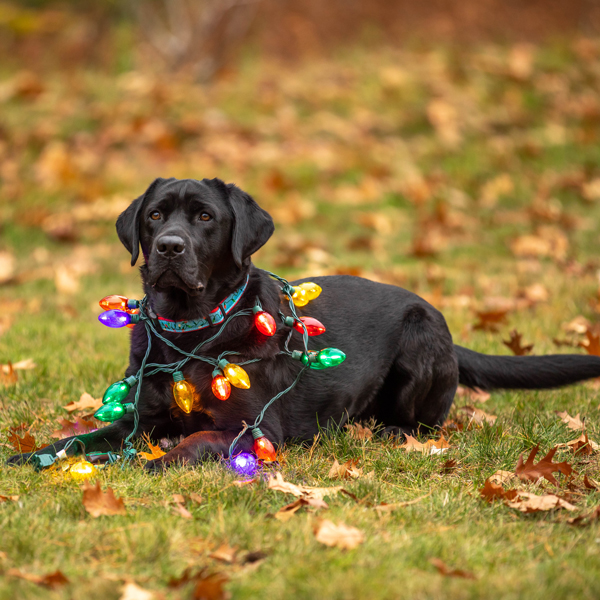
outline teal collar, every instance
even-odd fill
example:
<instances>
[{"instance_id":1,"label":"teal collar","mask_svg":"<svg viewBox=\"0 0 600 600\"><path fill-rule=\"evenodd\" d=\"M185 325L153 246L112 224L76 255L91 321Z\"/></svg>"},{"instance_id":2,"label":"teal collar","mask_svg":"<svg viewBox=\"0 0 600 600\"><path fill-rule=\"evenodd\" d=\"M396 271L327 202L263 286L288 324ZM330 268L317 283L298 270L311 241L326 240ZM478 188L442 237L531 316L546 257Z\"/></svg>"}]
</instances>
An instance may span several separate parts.
<instances>
[{"instance_id":1,"label":"teal collar","mask_svg":"<svg viewBox=\"0 0 600 600\"><path fill-rule=\"evenodd\" d=\"M209 314L207 319L202 318L191 320L174 321L158 316L157 318L161 327L164 331L179 332L184 332L195 331L221 324L225 319L227 314L231 312L238 303L248 284L249 278L249 274L243 285L217 305L217 307Z\"/></svg>"}]
</instances>

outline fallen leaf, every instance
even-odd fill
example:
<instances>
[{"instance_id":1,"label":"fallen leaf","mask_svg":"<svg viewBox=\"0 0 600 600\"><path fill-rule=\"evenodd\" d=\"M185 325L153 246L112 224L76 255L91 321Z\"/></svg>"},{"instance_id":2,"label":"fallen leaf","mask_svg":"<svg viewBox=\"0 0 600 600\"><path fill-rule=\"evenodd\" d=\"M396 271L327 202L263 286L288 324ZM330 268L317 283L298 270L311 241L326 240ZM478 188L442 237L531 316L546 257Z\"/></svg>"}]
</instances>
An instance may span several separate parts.
<instances>
[{"instance_id":1,"label":"fallen leaf","mask_svg":"<svg viewBox=\"0 0 600 600\"><path fill-rule=\"evenodd\" d=\"M522 345L522 334L518 333L516 329L510 332L510 338L507 342L503 340L503 344L507 346L512 351L514 355L521 356L528 355L532 350L535 344Z\"/></svg>"},{"instance_id":2,"label":"fallen leaf","mask_svg":"<svg viewBox=\"0 0 600 600\"><path fill-rule=\"evenodd\" d=\"M100 516L125 515L126 510L122 499L116 498L113 491L110 487L104 493L101 489L99 481L95 486L85 483L83 487L83 504L87 512L95 518Z\"/></svg>"},{"instance_id":3,"label":"fallen leaf","mask_svg":"<svg viewBox=\"0 0 600 600\"><path fill-rule=\"evenodd\" d=\"M585 426L584 422L580 418L579 412L575 417L571 417L566 411L555 411L557 415L561 418L562 422L566 424L569 429L576 431L583 430Z\"/></svg>"},{"instance_id":4,"label":"fallen leaf","mask_svg":"<svg viewBox=\"0 0 600 600\"><path fill-rule=\"evenodd\" d=\"M59 417L57 421L61 427L60 429L54 431L50 437L62 439L96 430L98 428L96 424L93 420L87 420L82 417L76 417L75 422L71 422L66 419Z\"/></svg>"},{"instance_id":5,"label":"fallen leaf","mask_svg":"<svg viewBox=\"0 0 600 600\"><path fill-rule=\"evenodd\" d=\"M585 342L581 342L577 345L583 348L591 355L600 356L600 334L595 333L589 329L585 332L587 340Z\"/></svg>"},{"instance_id":6,"label":"fallen leaf","mask_svg":"<svg viewBox=\"0 0 600 600\"><path fill-rule=\"evenodd\" d=\"M475 580L476 576L472 573L461 569L450 569L441 559L437 558L433 558L428 560L438 571L442 575L448 577L455 577L460 578L471 579Z\"/></svg>"},{"instance_id":7,"label":"fallen leaf","mask_svg":"<svg viewBox=\"0 0 600 600\"><path fill-rule=\"evenodd\" d=\"M570 475L574 472L572 467L567 462L553 463L552 459L558 448L554 447L536 464L534 464L535 457L539 450L539 444L531 450L530 454L525 463L523 463L523 453L519 457L515 472L518 477L524 481L537 482L542 476L552 484L559 485L552 473L557 471L566 476Z\"/></svg>"},{"instance_id":8,"label":"fallen leaf","mask_svg":"<svg viewBox=\"0 0 600 600\"><path fill-rule=\"evenodd\" d=\"M13 254L6 251L0 251L0 285L6 284L11 282L13 278L15 270L15 259Z\"/></svg>"},{"instance_id":9,"label":"fallen leaf","mask_svg":"<svg viewBox=\"0 0 600 600\"><path fill-rule=\"evenodd\" d=\"M150 440L149 434L143 434L142 437L144 441L148 446L150 448L150 452L139 452L139 455L148 460L154 460L163 456L166 454L158 445L153 445Z\"/></svg>"},{"instance_id":10,"label":"fallen leaf","mask_svg":"<svg viewBox=\"0 0 600 600\"><path fill-rule=\"evenodd\" d=\"M570 321L561 325L561 328L565 331L569 333L581 334L585 334L591 327L591 322L581 314Z\"/></svg>"},{"instance_id":11,"label":"fallen leaf","mask_svg":"<svg viewBox=\"0 0 600 600\"><path fill-rule=\"evenodd\" d=\"M563 508L570 511L576 510L575 506L553 494L548 494L539 496L529 492L523 491L517 491L518 498L512 501L508 501L507 505L520 511L526 513L530 513Z\"/></svg>"},{"instance_id":12,"label":"fallen leaf","mask_svg":"<svg viewBox=\"0 0 600 600\"><path fill-rule=\"evenodd\" d=\"M559 444L558 447L569 447L574 453L578 453L584 455L592 455L596 451L600 450L600 445L593 441L588 439L588 433L582 432L580 436L568 442L563 444Z\"/></svg>"},{"instance_id":13,"label":"fallen leaf","mask_svg":"<svg viewBox=\"0 0 600 600\"><path fill-rule=\"evenodd\" d=\"M176 514L184 518L189 519L193 519L193 516L182 503L174 503L176 504L172 507L172 511Z\"/></svg>"},{"instance_id":14,"label":"fallen leaf","mask_svg":"<svg viewBox=\"0 0 600 600\"><path fill-rule=\"evenodd\" d=\"M405 443L397 448L406 450L407 452L416 451L429 455L439 454L445 452L450 446L443 436L436 440L429 440L424 443L419 442L417 439L410 435L405 435Z\"/></svg>"},{"instance_id":15,"label":"fallen leaf","mask_svg":"<svg viewBox=\"0 0 600 600\"><path fill-rule=\"evenodd\" d=\"M516 480L518 479L514 472L511 472L503 470L497 470L493 475L488 478L489 481L500 485L510 481Z\"/></svg>"},{"instance_id":16,"label":"fallen leaf","mask_svg":"<svg viewBox=\"0 0 600 600\"><path fill-rule=\"evenodd\" d=\"M452 459L445 461L443 465L441 471L444 474L448 474L453 473L456 469L457 465L457 461L454 459Z\"/></svg>"},{"instance_id":17,"label":"fallen leaf","mask_svg":"<svg viewBox=\"0 0 600 600\"><path fill-rule=\"evenodd\" d=\"M482 410L478 408L471 406L464 406L457 409L460 412L465 412L469 420L469 424L474 423L477 425L483 425L483 423L487 423L493 425L497 419L497 416L491 415L486 413Z\"/></svg>"},{"instance_id":18,"label":"fallen leaf","mask_svg":"<svg viewBox=\"0 0 600 600\"><path fill-rule=\"evenodd\" d=\"M210 554L209 553L209 557L226 563L230 564L234 563L236 558L237 552L237 547L231 547L226 544L222 544L219 548Z\"/></svg>"},{"instance_id":19,"label":"fallen leaf","mask_svg":"<svg viewBox=\"0 0 600 600\"><path fill-rule=\"evenodd\" d=\"M206 575L202 574L198 577L196 585L192 593L191 600L227 600L232 596L228 591L224 589L224 585L228 582L228 578L225 574L218 573Z\"/></svg>"},{"instance_id":20,"label":"fallen leaf","mask_svg":"<svg viewBox=\"0 0 600 600\"><path fill-rule=\"evenodd\" d=\"M274 518L282 522L286 522L293 517L295 513L303 507L310 506L317 508L328 508L328 505L323 500L310 498L311 499L299 498L298 500L281 508L274 514Z\"/></svg>"},{"instance_id":21,"label":"fallen leaf","mask_svg":"<svg viewBox=\"0 0 600 600\"><path fill-rule=\"evenodd\" d=\"M329 472L328 477L332 479L351 479L349 478L358 479L362 474L362 469L356 467L359 459L349 460L344 463L345 464L340 465L336 458Z\"/></svg>"},{"instance_id":22,"label":"fallen leaf","mask_svg":"<svg viewBox=\"0 0 600 600\"><path fill-rule=\"evenodd\" d=\"M9 495L11 496L0 495L0 503L11 501L15 501L14 502L18 501L19 497L18 495Z\"/></svg>"},{"instance_id":23,"label":"fallen leaf","mask_svg":"<svg viewBox=\"0 0 600 600\"><path fill-rule=\"evenodd\" d=\"M31 370L37 367L36 363L30 358L16 362L12 364L12 368L14 371L25 370ZM2 369L7 375L10 369L9 365L2 365Z\"/></svg>"},{"instance_id":24,"label":"fallen leaf","mask_svg":"<svg viewBox=\"0 0 600 600\"><path fill-rule=\"evenodd\" d=\"M456 396L459 398L465 398L473 402L486 402L491 396L491 394L480 389L476 387L472 389L470 388L459 385L457 389Z\"/></svg>"},{"instance_id":25,"label":"fallen leaf","mask_svg":"<svg viewBox=\"0 0 600 600\"><path fill-rule=\"evenodd\" d=\"M495 500L505 500L503 499L512 500L518 497L517 491L512 489L510 490L506 490L500 485L491 481L491 478L487 478L484 484L484 487L479 490L481 497L490 503Z\"/></svg>"},{"instance_id":26,"label":"fallen leaf","mask_svg":"<svg viewBox=\"0 0 600 600\"><path fill-rule=\"evenodd\" d=\"M2 369L0 369L0 384L6 387L17 383L18 377L17 373L14 369L13 365L10 362L6 365L2 365Z\"/></svg>"},{"instance_id":27,"label":"fallen leaf","mask_svg":"<svg viewBox=\"0 0 600 600\"><path fill-rule=\"evenodd\" d=\"M478 330L496 332L499 330L499 325L503 324L507 322L507 315L509 311L508 309L501 309L499 310L476 311L476 315L479 320L474 326L474 330Z\"/></svg>"},{"instance_id":28,"label":"fallen leaf","mask_svg":"<svg viewBox=\"0 0 600 600\"><path fill-rule=\"evenodd\" d=\"M156 596L153 592L143 589L133 582L127 582L122 589L121 595L119 600L152 600Z\"/></svg>"},{"instance_id":29,"label":"fallen leaf","mask_svg":"<svg viewBox=\"0 0 600 600\"><path fill-rule=\"evenodd\" d=\"M319 488L307 486L300 486L284 481L281 473L276 473L275 476L270 476L268 483L268 489L272 489L274 490L292 494L298 497L302 497L306 499L317 499L322 500L326 496L336 494L342 490L342 486L338 486L325 488Z\"/></svg>"},{"instance_id":30,"label":"fallen leaf","mask_svg":"<svg viewBox=\"0 0 600 600\"><path fill-rule=\"evenodd\" d=\"M95 411L102 406L102 398L94 399L89 393L85 392L80 396L79 401L73 401L63 407L65 409L70 412L78 410L88 411Z\"/></svg>"},{"instance_id":31,"label":"fallen leaf","mask_svg":"<svg viewBox=\"0 0 600 600\"><path fill-rule=\"evenodd\" d=\"M5 575L11 576L26 580L39 585L53 589L56 589L71 582L68 579L60 570L41 576L21 572L20 570L13 568L6 571Z\"/></svg>"},{"instance_id":32,"label":"fallen leaf","mask_svg":"<svg viewBox=\"0 0 600 600\"><path fill-rule=\"evenodd\" d=\"M591 512L585 514L570 518L566 519L566 522L572 525L580 526L584 525L588 525L597 521L600 520L600 506L596 506Z\"/></svg>"},{"instance_id":33,"label":"fallen leaf","mask_svg":"<svg viewBox=\"0 0 600 600\"><path fill-rule=\"evenodd\" d=\"M351 438L359 440L368 440L372 438L373 434L372 430L368 428L363 426L360 423L346 424L345 426Z\"/></svg>"},{"instance_id":34,"label":"fallen leaf","mask_svg":"<svg viewBox=\"0 0 600 600\"><path fill-rule=\"evenodd\" d=\"M16 432L17 430L11 428L8 437L8 442L12 445L15 452L20 454L33 452L39 449L35 439L29 432L25 432L21 438Z\"/></svg>"},{"instance_id":35,"label":"fallen leaf","mask_svg":"<svg viewBox=\"0 0 600 600\"><path fill-rule=\"evenodd\" d=\"M342 523L336 524L329 520L324 519L319 521L314 531L316 540L325 545L332 547L338 547L344 549L354 549L364 542L364 535L359 529L348 526Z\"/></svg>"}]
</instances>

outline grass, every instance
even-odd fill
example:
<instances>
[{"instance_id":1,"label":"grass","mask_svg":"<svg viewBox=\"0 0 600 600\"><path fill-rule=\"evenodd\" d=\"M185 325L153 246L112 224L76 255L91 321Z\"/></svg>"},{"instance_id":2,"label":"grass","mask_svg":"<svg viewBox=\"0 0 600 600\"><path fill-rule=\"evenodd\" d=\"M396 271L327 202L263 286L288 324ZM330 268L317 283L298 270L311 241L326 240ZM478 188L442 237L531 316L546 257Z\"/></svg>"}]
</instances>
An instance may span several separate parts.
<instances>
[{"instance_id":1,"label":"grass","mask_svg":"<svg viewBox=\"0 0 600 600\"><path fill-rule=\"evenodd\" d=\"M114 234L115 203L138 195L155 175L216 176L239 183L275 215L279 230L255 262L288 277L305 273L350 272L400 284L423 295L443 310L456 342L482 352L508 354L502 340L516 327L539 355L557 351L551 339L566 336L560 325L581 314L597 322L597 235L600 207L583 189L598 176L596 124L579 106L599 76L575 41L535 49L533 71L523 81L510 75L507 47L418 51L361 51L291 71L271 64L249 64L235 76L205 91L183 79L160 83L149 73L82 72L79 84L58 70L44 74L45 93L35 100L3 99L2 118L8 139L0 211L4 222L0 250L16 256L17 281L0 288L0 306L11 323L0 337L0 363L33 357L38 368L21 374L17 384L0 389L0 429L25 423L39 441L49 441L57 418L69 416L62 407L86 391L97 397L123 373L128 357L128 332L110 331L97 325L97 299L114 292L140 297L137 275ZM97 479L126 501L127 516L91 518L83 508L79 486L64 475L0 466L0 494L20 497L0 504L0 598L120 598L122 583L131 580L165 598L191 598L192 586L170 589L167 583L188 568L226 573L233 598L514 598L597 598L600 594L600 534L598 523L576 529L558 512L523 515L499 503L490 506L478 496L485 479L498 469L513 470L520 454L538 444L544 452L577 436L556 417L556 410L585 416L590 439L599 440L597 389L590 383L553 392L496 392L481 408L498 417L497 423L452 434L448 453L431 457L404 451L377 436L368 441L353 440L346 431L323 432L312 448L286 444L280 471L286 481L317 486L336 485L327 475L332 462L357 459L366 476L343 484L360 502L342 494L327 499L330 509L316 513L304 508L284 524L271 516L293 498L267 488L265 480L238 489L234 476L217 461L193 469L175 468L162 476L148 476L138 467L104 469ZM353 551L324 547L312 533L320 517L363 530L366 541ZM566 254L515 256L510 244L521 234L567 239ZM508 322L496 333L473 330L475 308L512 301ZM445 140L444 124L433 126L427 103L441 95L455 111L446 126L457 127L461 138L454 146ZM52 591L10 575L10 568L40 575L60 569L72 583ZM556 459L572 462L579 474L598 479L598 456L576 457L562 449ZM475 574L476 580L442 577L428 561L434 557ZM549 298L526 309L513 301L532 284L542 284ZM192 520L174 514L172 495L195 492L202 496L202 504L187 503ZM513 187L485 202L485 185L506 172ZM412 255L417 235L442 240L425 258ZM72 241L62 241L47 223L56 214L71 227ZM238 548L237 561L228 565L209 556L223 544ZM574 497L580 513L600 504L600 491ZM376 504L409 501L424 496L423 500L385 515L374 510ZM79 289L60 283L60 268L75 264L79 267L68 273ZM73 217L78 209L96 206L95 218ZM245 555L260 550L264 560L243 564ZM549 126L560 129L559 142L547 142ZM550 484L523 484L527 489L552 491ZM445 474L443 464L456 459L457 469ZM13 453L4 443L0 460Z\"/></svg>"}]
</instances>

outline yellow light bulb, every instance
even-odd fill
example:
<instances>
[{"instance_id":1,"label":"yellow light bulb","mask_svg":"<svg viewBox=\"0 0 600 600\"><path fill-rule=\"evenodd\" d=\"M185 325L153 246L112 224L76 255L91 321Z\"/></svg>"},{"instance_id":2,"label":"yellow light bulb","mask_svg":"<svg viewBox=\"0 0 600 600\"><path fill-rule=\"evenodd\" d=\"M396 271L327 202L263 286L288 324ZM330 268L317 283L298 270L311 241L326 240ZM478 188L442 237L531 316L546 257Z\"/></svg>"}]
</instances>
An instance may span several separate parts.
<instances>
[{"instance_id":1,"label":"yellow light bulb","mask_svg":"<svg viewBox=\"0 0 600 600\"><path fill-rule=\"evenodd\" d=\"M314 300L316 298L321 294L322 288L317 284L313 282L306 282L301 284L300 284L299 288L303 289L305 292L305 296L308 301Z\"/></svg>"},{"instance_id":2,"label":"yellow light bulb","mask_svg":"<svg viewBox=\"0 0 600 600\"><path fill-rule=\"evenodd\" d=\"M75 463L70 467L69 472L72 478L78 481L82 481L90 478L96 475L97 473L96 469L93 464L86 460L82 460Z\"/></svg>"},{"instance_id":3,"label":"yellow light bulb","mask_svg":"<svg viewBox=\"0 0 600 600\"><path fill-rule=\"evenodd\" d=\"M245 370L238 365L230 363L225 366L223 370L224 374L227 379L233 386L244 389L250 389L250 381L248 376Z\"/></svg>"},{"instance_id":4,"label":"yellow light bulb","mask_svg":"<svg viewBox=\"0 0 600 600\"><path fill-rule=\"evenodd\" d=\"M185 380L180 381L176 381L173 388L173 392L174 398L178 406L186 413L190 413L192 410L194 399L194 387Z\"/></svg>"},{"instance_id":5,"label":"yellow light bulb","mask_svg":"<svg viewBox=\"0 0 600 600\"><path fill-rule=\"evenodd\" d=\"M294 287L295 292L292 296L292 298L294 305L300 307L304 306L309 303L309 299L307 293L307 291L299 286Z\"/></svg>"}]
</instances>

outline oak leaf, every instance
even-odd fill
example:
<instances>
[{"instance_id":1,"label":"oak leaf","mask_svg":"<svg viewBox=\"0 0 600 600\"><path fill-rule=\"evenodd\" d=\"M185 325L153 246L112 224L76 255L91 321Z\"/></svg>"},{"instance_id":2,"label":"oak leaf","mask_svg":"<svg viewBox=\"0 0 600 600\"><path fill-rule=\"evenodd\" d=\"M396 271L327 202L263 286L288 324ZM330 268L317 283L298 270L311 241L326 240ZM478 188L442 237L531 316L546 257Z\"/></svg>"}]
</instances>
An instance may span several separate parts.
<instances>
[{"instance_id":1,"label":"oak leaf","mask_svg":"<svg viewBox=\"0 0 600 600\"><path fill-rule=\"evenodd\" d=\"M363 426L360 423L346 424L345 427L348 430L348 434L354 439L361 440L368 440L372 438L373 434L372 430L368 428Z\"/></svg>"},{"instance_id":2,"label":"oak leaf","mask_svg":"<svg viewBox=\"0 0 600 600\"><path fill-rule=\"evenodd\" d=\"M417 439L410 435L405 435L405 443L399 446L399 449L403 449L408 452L413 451L417 451L429 455L439 454L445 452L450 446L443 436L436 440L429 440L424 443L419 442Z\"/></svg>"},{"instance_id":3,"label":"oak leaf","mask_svg":"<svg viewBox=\"0 0 600 600\"><path fill-rule=\"evenodd\" d=\"M191 600L228 600L232 595L223 587L228 581L228 577L221 573L207 574L209 575L200 574L195 587L192 593Z\"/></svg>"},{"instance_id":4,"label":"oak leaf","mask_svg":"<svg viewBox=\"0 0 600 600\"><path fill-rule=\"evenodd\" d=\"M488 478L489 481L493 483L500 484L500 485L513 480L518 479L514 472L511 472L503 470L497 470L493 475Z\"/></svg>"},{"instance_id":5,"label":"oak leaf","mask_svg":"<svg viewBox=\"0 0 600 600\"><path fill-rule=\"evenodd\" d=\"M464 412L469 419L469 425L473 423L477 425L483 425L483 423L487 423L493 425L497 419L497 416L485 413L483 410L472 406L464 406L457 409L460 412Z\"/></svg>"},{"instance_id":6,"label":"oak leaf","mask_svg":"<svg viewBox=\"0 0 600 600\"><path fill-rule=\"evenodd\" d=\"M19 500L19 496L17 495L9 495L11 496L0 495L0 503L8 502L9 501L13 501L15 502Z\"/></svg>"},{"instance_id":7,"label":"oak leaf","mask_svg":"<svg viewBox=\"0 0 600 600\"><path fill-rule=\"evenodd\" d=\"M341 523L337 524L327 519L324 519L319 521L314 530L316 540L325 545L332 547L338 547L344 549L354 549L364 542L364 534L358 529Z\"/></svg>"},{"instance_id":8,"label":"oak leaf","mask_svg":"<svg viewBox=\"0 0 600 600\"><path fill-rule=\"evenodd\" d=\"M557 479L553 476L553 472L559 472L566 476L570 475L574 472L572 467L567 462L553 463L552 459L559 447L552 448L545 457L544 457L536 464L534 464L535 457L539 450L539 444L536 447L531 450L530 454L525 463L523 463L523 453L519 457L515 472L518 477L524 481L535 482L543 477L551 483L558 485Z\"/></svg>"},{"instance_id":9,"label":"oak leaf","mask_svg":"<svg viewBox=\"0 0 600 600\"><path fill-rule=\"evenodd\" d=\"M520 511L525 513L529 513L559 509L563 508L570 511L576 510L575 506L559 497L553 494L538 495L528 492L519 490L517 493L519 497L512 501L508 501L507 505Z\"/></svg>"},{"instance_id":10,"label":"oak leaf","mask_svg":"<svg viewBox=\"0 0 600 600\"><path fill-rule=\"evenodd\" d=\"M11 362L6 365L2 365L2 368L0 370L0 384L6 387L12 385L16 384L18 380L18 375L13 366Z\"/></svg>"},{"instance_id":11,"label":"oak leaf","mask_svg":"<svg viewBox=\"0 0 600 600\"><path fill-rule=\"evenodd\" d=\"M476 315L479 320L474 326L474 330L478 330L496 332L499 330L499 325L506 323L509 309L500 309L498 310L476 311Z\"/></svg>"},{"instance_id":12,"label":"oak leaf","mask_svg":"<svg viewBox=\"0 0 600 600\"><path fill-rule=\"evenodd\" d=\"M303 498L299 498L298 500L281 508L274 514L274 518L282 522L286 522L293 517L295 513L303 507L307 506L311 506L315 508L328 508L328 505L321 499L317 499L311 498L307 499Z\"/></svg>"},{"instance_id":13,"label":"oak leaf","mask_svg":"<svg viewBox=\"0 0 600 600\"><path fill-rule=\"evenodd\" d=\"M326 496L336 494L342 490L342 486L338 486L325 488L319 488L307 486L300 486L284 481L282 475L276 472L275 476L270 476L268 483L268 488L274 490L292 494L298 497L302 497L306 499L317 499L322 500Z\"/></svg>"},{"instance_id":14,"label":"oak leaf","mask_svg":"<svg viewBox=\"0 0 600 600\"><path fill-rule=\"evenodd\" d=\"M89 393L85 392L80 396L79 401L73 401L64 406L63 408L70 412L79 410L88 411L95 411L102 406L102 399L94 399Z\"/></svg>"},{"instance_id":15,"label":"oak leaf","mask_svg":"<svg viewBox=\"0 0 600 600\"><path fill-rule=\"evenodd\" d=\"M41 576L21 572L20 570L13 568L6 571L5 575L11 576L26 580L39 585L53 589L56 589L66 584L70 583L68 579L60 570Z\"/></svg>"},{"instance_id":16,"label":"oak leaf","mask_svg":"<svg viewBox=\"0 0 600 600\"><path fill-rule=\"evenodd\" d=\"M433 558L428 561L438 570L441 575L448 577L453 577L469 579L477 579L473 573L460 569L452 569L445 564L441 559L437 558Z\"/></svg>"},{"instance_id":17,"label":"oak leaf","mask_svg":"<svg viewBox=\"0 0 600 600\"><path fill-rule=\"evenodd\" d=\"M566 522L572 525L580 526L584 525L588 525L592 523L596 522L600 520L600 506L596 506L591 512L580 515L567 519Z\"/></svg>"},{"instance_id":18,"label":"oak leaf","mask_svg":"<svg viewBox=\"0 0 600 600\"><path fill-rule=\"evenodd\" d=\"M11 428L8 437L9 442L17 453L28 453L33 452L46 446L38 446L35 439L29 432L25 431L22 437L17 434L18 429Z\"/></svg>"},{"instance_id":19,"label":"oak leaf","mask_svg":"<svg viewBox=\"0 0 600 600\"><path fill-rule=\"evenodd\" d=\"M141 436L148 446L151 452L139 452L139 455L148 460L154 460L161 457L165 455L165 452L157 445L153 445L150 440L149 436L146 433Z\"/></svg>"},{"instance_id":20,"label":"oak leaf","mask_svg":"<svg viewBox=\"0 0 600 600\"><path fill-rule=\"evenodd\" d=\"M83 417L75 417L75 422L68 421L68 420L61 417L58 418L57 421L61 427L60 429L54 431L51 435L51 437L61 439L94 431L98 428L94 420L88 420Z\"/></svg>"},{"instance_id":21,"label":"oak leaf","mask_svg":"<svg viewBox=\"0 0 600 600\"><path fill-rule=\"evenodd\" d=\"M584 342L580 342L578 345L583 348L591 355L600 356L600 334L594 332L589 329L585 332L587 340Z\"/></svg>"},{"instance_id":22,"label":"oak leaf","mask_svg":"<svg viewBox=\"0 0 600 600\"><path fill-rule=\"evenodd\" d=\"M580 436L568 442L563 444L559 444L558 447L567 447L571 449L574 453L585 455L591 455L600 449L600 445L593 441L589 440L587 432L582 432Z\"/></svg>"},{"instance_id":23,"label":"oak leaf","mask_svg":"<svg viewBox=\"0 0 600 600\"><path fill-rule=\"evenodd\" d=\"M465 398L473 402L486 402L491 396L491 394L476 387L475 388L471 388L459 385L457 389L456 396L459 398Z\"/></svg>"},{"instance_id":24,"label":"oak leaf","mask_svg":"<svg viewBox=\"0 0 600 600\"><path fill-rule=\"evenodd\" d=\"M154 593L148 590L142 588L133 582L130 581L125 584L122 589L121 595L119 600L152 600L156 597Z\"/></svg>"},{"instance_id":25,"label":"oak leaf","mask_svg":"<svg viewBox=\"0 0 600 600\"><path fill-rule=\"evenodd\" d=\"M484 487L479 490L481 497L489 503L493 502L495 500L513 500L518 497L517 491L512 489L510 490L506 490L500 485L492 481L489 477L484 483Z\"/></svg>"},{"instance_id":26,"label":"oak leaf","mask_svg":"<svg viewBox=\"0 0 600 600\"><path fill-rule=\"evenodd\" d=\"M217 549L208 555L209 557L226 563L231 564L235 562L237 553L237 547L232 547L227 544L223 544Z\"/></svg>"},{"instance_id":27,"label":"oak leaf","mask_svg":"<svg viewBox=\"0 0 600 600\"><path fill-rule=\"evenodd\" d=\"M529 354L532 350L535 344L522 345L522 334L518 333L516 329L510 332L510 338L507 342L503 340L503 344L507 346L515 355L519 356L523 356Z\"/></svg>"},{"instance_id":28,"label":"oak leaf","mask_svg":"<svg viewBox=\"0 0 600 600\"><path fill-rule=\"evenodd\" d=\"M110 487L104 493L101 489L99 481L95 486L86 483L83 487L83 504L86 510L92 517L96 518L100 516L125 515L126 511L125 506L122 499L116 498L113 491Z\"/></svg>"},{"instance_id":29,"label":"oak leaf","mask_svg":"<svg viewBox=\"0 0 600 600\"><path fill-rule=\"evenodd\" d=\"M569 429L576 431L583 430L585 427L584 421L580 420L580 416L579 412L575 417L570 416L566 411L556 411L556 414L561 418L562 422L566 424Z\"/></svg>"},{"instance_id":30,"label":"oak leaf","mask_svg":"<svg viewBox=\"0 0 600 600\"><path fill-rule=\"evenodd\" d=\"M351 479L349 478L358 479L362 474L362 469L356 467L359 459L351 459L340 465L336 458L329 472L328 477L332 479Z\"/></svg>"}]
</instances>

